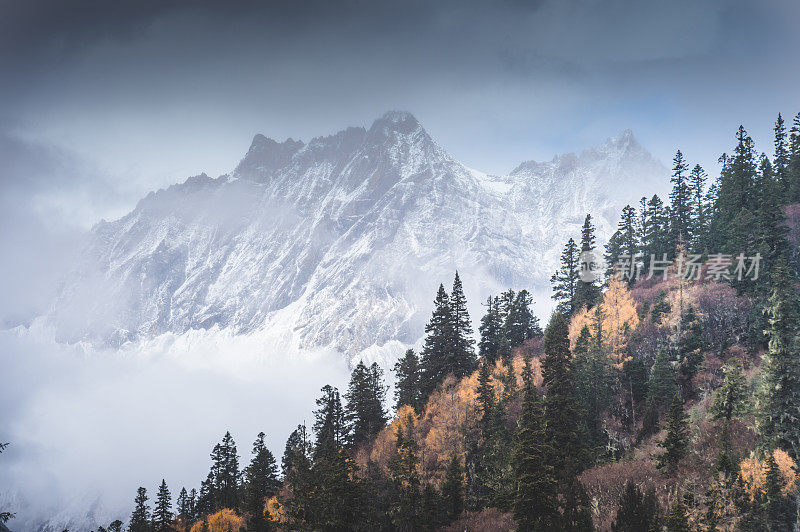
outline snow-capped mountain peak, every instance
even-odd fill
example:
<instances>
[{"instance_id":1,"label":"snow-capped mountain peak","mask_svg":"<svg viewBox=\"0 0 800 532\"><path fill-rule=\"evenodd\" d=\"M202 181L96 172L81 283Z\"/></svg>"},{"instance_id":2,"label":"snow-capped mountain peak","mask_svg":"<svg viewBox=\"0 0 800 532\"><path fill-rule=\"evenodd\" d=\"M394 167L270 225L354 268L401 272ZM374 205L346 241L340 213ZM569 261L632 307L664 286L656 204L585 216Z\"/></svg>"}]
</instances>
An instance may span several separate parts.
<instances>
[{"instance_id":1,"label":"snow-capped mountain peak","mask_svg":"<svg viewBox=\"0 0 800 532\"><path fill-rule=\"evenodd\" d=\"M491 176L466 168L442 149L410 113L392 111L375 120L369 128L353 127L305 142L288 139L281 143L258 134L232 175L215 179L202 175L148 196L121 220L100 224L91 233L82 264L71 273L49 317L65 341L86 340L116 343L199 328L220 327L239 333L268 329L301 346L329 346L355 357L386 357L419 340L430 311L430 301L439 283L451 280L455 268L461 273L476 322L485 295L510 287L534 290L543 309L549 307L549 280L561 247L569 236L575 236L586 213L593 213L601 241L615 225L621 206L637 200L636 183L651 187L666 172L626 130L599 147L557 157L547 162L525 161L507 176Z\"/></svg>"}]
</instances>

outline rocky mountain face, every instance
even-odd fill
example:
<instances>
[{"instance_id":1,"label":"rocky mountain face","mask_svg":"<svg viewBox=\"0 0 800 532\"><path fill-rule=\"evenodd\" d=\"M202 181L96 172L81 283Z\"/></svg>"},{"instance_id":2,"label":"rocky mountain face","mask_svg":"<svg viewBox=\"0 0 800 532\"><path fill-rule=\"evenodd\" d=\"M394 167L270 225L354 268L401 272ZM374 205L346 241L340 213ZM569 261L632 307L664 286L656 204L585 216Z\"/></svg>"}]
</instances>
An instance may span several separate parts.
<instances>
[{"instance_id":1,"label":"rocky mountain face","mask_svg":"<svg viewBox=\"0 0 800 532\"><path fill-rule=\"evenodd\" d=\"M289 139L281 143L258 135L235 171L215 179L202 174L143 198L132 212L117 221L99 223L92 231L80 265L66 279L62 293L47 318L62 341L88 341L114 344L200 328L229 328L238 334L265 329L277 330L302 347L329 346L355 358L390 343L411 344L421 338L438 282L450 283L456 268L461 274L476 323L484 297L508 287L527 288L537 295L542 310L549 306L549 279L567 237L577 237L586 212L594 216L601 242L613 231L621 208L664 182L667 171L626 131L597 148L559 156L546 163L524 162L507 176L490 176L468 169L444 151L409 113L389 112L367 128L352 128L305 143Z\"/></svg>"}]
</instances>

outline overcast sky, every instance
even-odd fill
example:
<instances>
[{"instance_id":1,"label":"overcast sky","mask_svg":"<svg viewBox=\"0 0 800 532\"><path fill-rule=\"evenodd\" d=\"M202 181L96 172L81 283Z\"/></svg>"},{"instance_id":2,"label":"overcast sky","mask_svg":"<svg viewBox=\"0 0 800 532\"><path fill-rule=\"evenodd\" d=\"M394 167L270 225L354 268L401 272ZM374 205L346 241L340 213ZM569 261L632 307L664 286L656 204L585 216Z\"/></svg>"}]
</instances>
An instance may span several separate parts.
<instances>
[{"instance_id":1,"label":"overcast sky","mask_svg":"<svg viewBox=\"0 0 800 532\"><path fill-rule=\"evenodd\" d=\"M527 159L549 159L553 154L594 145L625 128L632 128L642 144L666 163L679 146L689 158L713 167L719 153L730 148L733 131L741 121L767 150L771 125L778 111L791 115L799 111L797 53L800 48L800 3L792 1L682 0L659 2L586 0L471 2L462 1L228 2L147 0L134 2L32 0L24 2L0 0L0 153L17 152L9 143L29 142L22 155L34 154L35 176L23 171L28 163L0 161L3 192L35 189L38 208L54 209L81 227L125 212L143 193L203 171L215 176L232 169L257 131L280 140L291 137L305 140L352 125L366 125L389 108L411 111L445 149L469 166L489 172L505 172ZM36 155L46 150L48 167Z\"/></svg>"},{"instance_id":2,"label":"overcast sky","mask_svg":"<svg viewBox=\"0 0 800 532\"><path fill-rule=\"evenodd\" d=\"M0 324L14 322L47 304L63 265L52 253L72 249L75 237L99 220L122 216L146 193L203 172L216 176L231 170L246 151L254 134L306 140L354 125L366 126L389 109L412 111L436 140L466 165L490 173L505 173L524 160L543 160L566 151L579 151L627 128L666 165L679 147L691 162L701 162L714 177L718 154L730 150L736 126L744 123L762 150L771 151L771 128L778 111L789 117L799 110L800 1L683 0L644 2L637 0L562 0L474 2L459 0L389 2L378 0L265 2L54 0L0 1L0 247L7 258L0 265Z\"/></svg>"}]
</instances>

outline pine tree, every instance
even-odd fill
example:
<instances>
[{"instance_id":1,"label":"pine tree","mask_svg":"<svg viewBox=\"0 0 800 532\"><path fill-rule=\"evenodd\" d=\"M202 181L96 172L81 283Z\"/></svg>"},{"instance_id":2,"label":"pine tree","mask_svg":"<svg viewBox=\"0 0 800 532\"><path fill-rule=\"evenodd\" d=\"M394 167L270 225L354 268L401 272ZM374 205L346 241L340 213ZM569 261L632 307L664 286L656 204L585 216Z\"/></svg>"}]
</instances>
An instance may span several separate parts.
<instances>
[{"instance_id":1,"label":"pine tree","mask_svg":"<svg viewBox=\"0 0 800 532\"><path fill-rule=\"evenodd\" d=\"M786 130L784 120L779 112L774 129L774 154L773 159L776 178L780 186L781 195L785 198L791 191L791 184L788 171L789 163L790 159L789 155Z\"/></svg>"},{"instance_id":2,"label":"pine tree","mask_svg":"<svg viewBox=\"0 0 800 532\"><path fill-rule=\"evenodd\" d=\"M691 304L681 318L681 328L677 348L679 366L678 371L678 378L684 397L693 397L695 392L693 380L700 369L705 357L704 352L706 348L703 327Z\"/></svg>"},{"instance_id":3,"label":"pine tree","mask_svg":"<svg viewBox=\"0 0 800 532\"><path fill-rule=\"evenodd\" d=\"M217 507L217 498L214 486L214 479L213 474L209 472L206 479L201 482L200 489L197 500L196 513L195 518L202 516L208 515L215 512Z\"/></svg>"},{"instance_id":4,"label":"pine tree","mask_svg":"<svg viewBox=\"0 0 800 532\"><path fill-rule=\"evenodd\" d=\"M667 532L690 532L690 530L686 506L682 497L676 495L670 507L668 516L666 522L666 528Z\"/></svg>"},{"instance_id":5,"label":"pine tree","mask_svg":"<svg viewBox=\"0 0 800 532\"><path fill-rule=\"evenodd\" d=\"M463 481L464 476L460 461L455 454L451 460L446 472L445 479L442 485L442 496L445 514L448 522L452 522L462 513L464 506Z\"/></svg>"},{"instance_id":6,"label":"pine tree","mask_svg":"<svg viewBox=\"0 0 800 532\"><path fill-rule=\"evenodd\" d=\"M434 309L431 319L425 328L426 336L421 356L422 380L422 399L423 403L443 380L452 369L447 363L453 346L449 344L454 336L449 297L441 283L434 304Z\"/></svg>"},{"instance_id":7,"label":"pine tree","mask_svg":"<svg viewBox=\"0 0 800 532\"><path fill-rule=\"evenodd\" d=\"M571 315L576 308L576 289L578 281L578 259L579 251L574 241L571 237L565 247L561 255L561 265L558 271L553 274L550 281L553 285L553 292L552 299L558 301L557 309L561 312L567 315Z\"/></svg>"},{"instance_id":8,"label":"pine tree","mask_svg":"<svg viewBox=\"0 0 800 532\"><path fill-rule=\"evenodd\" d=\"M344 417L347 428L347 443L354 448L372 440L387 423L387 415L383 405L385 399L386 389L382 377L382 371L375 362L368 368L361 360L352 372L348 390L345 396L347 402Z\"/></svg>"},{"instance_id":9,"label":"pine tree","mask_svg":"<svg viewBox=\"0 0 800 532\"><path fill-rule=\"evenodd\" d=\"M551 462L563 486L569 485L574 477L579 474L588 461L587 437L580 425L582 414L579 407L575 390L574 376L572 372L570 346L568 335L568 322L563 314L556 312L551 318L544 335L544 350L546 355L542 364L543 380L546 392L544 401L547 439L554 452Z\"/></svg>"},{"instance_id":10,"label":"pine tree","mask_svg":"<svg viewBox=\"0 0 800 532\"><path fill-rule=\"evenodd\" d=\"M485 427L490 420L495 403L495 396L494 389L491 383L491 371L489 361L483 359L479 366L478 379L478 385L476 391L477 395L478 411L480 412L483 426Z\"/></svg>"},{"instance_id":11,"label":"pine tree","mask_svg":"<svg viewBox=\"0 0 800 532\"><path fill-rule=\"evenodd\" d=\"M339 393L335 387L327 385L322 388L322 395L316 402L318 409L314 412L315 418L314 430L316 435L311 472L314 485L311 501L310 524L323 529L343 529L350 523L355 522L359 507L359 486L355 476L355 465L344 448L344 416Z\"/></svg>"},{"instance_id":12,"label":"pine tree","mask_svg":"<svg viewBox=\"0 0 800 532\"><path fill-rule=\"evenodd\" d=\"M150 511L146 489L143 487L139 487L134 502L135 506L129 524L128 532L151 532Z\"/></svg>"},{"instance_id":13,"label":"pine tree","mask_svg":"<svg viewBox=\"0 0 800 532\"><path fill-rule=\"evenodd\" d=\"M556 474L552 463L549 458L554 452L549 445L545 427L544 411L536 389L532 386L527 386L524 393L522 408L513 445L513 462L516 481L513 512L520 530L537 531L551 530L556 524L558 511Z\"/></svg>"},{"instance_id":14,"label":"pine tree","mask_svg":"<svg viewBox=\"0 0 800 532\"><path fill-rule=\"evenodd\" d=\"M701 166L698 164L693 167L688 180L689 184L691 197L692 221L693 248L698 252L703 252L706 245L706 233L709 216L705 193L705 185L707 178L707 174Z\"/></svg>"},{"instance_id":15,"label":"pine tree","mask_svg":"<svg viewBox=\"0 0 800 532\"><path fill-rule=\"evenodd\" d=\"M189 495L185 487L182 487L177 499L177 516L184 524L190 522L192 518L192 511L190 507Z\"/></svg>"},{"instance_id":16,"label":"pine tree","mask_svg":"<svg viewBox=\"0 0 800 532\"><path fill-rule=\"evenodd\" d=\"M720 176L715 209L718 219L714 222L720 234L712 235L713 240L725 243L724 249L719 251L735 254L741 252L739 248L746 239L746 233L752 226L750 207L752 198L758 196L758 191L754 190L756 181L757 165L754 143L741 125L736 134L737 144L732 157L725 156L723 160L723 166Z\"/></svg>"},{"instance_id":17,"label":"pine tree","mask_svg":"<svg viewBox=\"0 0 800 532\"><path fill-rule=\"evenodd\" d=\"M479 348L479 356L493 363L504 353L508 351L508 341L506 337L504 320L501 311L500 299L497 297L488 296L486 305L487 309L486 314L482 317L479 328L480 335Z\"/></svg>"},{"instance_id":18,"label":"pine tree","mask_svg":"<svg viewBox=\"0 0 800 532\"><path fill-rule=\"evenodd\" d=\"M781 475L774 458L773 453L769 453L767 459L766 490L766 514L768 527L770 531L780 531L791 532L794 528L796 518L795 511L795 504L791 497L784 495L781 488Z\"/></svg>"},{"instance_id":19,"label":"pine tree","mask_svg":"<svg viewBox=\"0 0 800 532\"><path fill-rule=\"evenodd\" d=\"M606 265L606 269L604 273L606 281L616 276L628 280L630 276L630 271L625 269L627 259L623 251L622 246L623 233L618 228L611 236L605 246L604 258Z\"/></svg>"},{"instance_id":20,"label":"pine tree","mask_svg":"<svg viewBox=\"0 0 800 532\"><path fill-rule=\"evenodd\" d=\"M800 112L794 118L790 133L789 156L787 172L790 189L788 196L789 200L793 202L800 201Z\"/></svg>"},{"instance_id":21,"label":"pine tree","mask_svg":"<svg viewBox=\"0 0 800 532\"><path fill-rule=\"evenodd\" d=\"M663 202L658 196L654 195L648 200L645 208L641 215L643 222L642 232L640 241L643 255L644 270L649 272L653 258L660 261L666 253L667 257L674 251L674 247L670 243L669 225L670 215L669 209L665 208Z\"/></svg>"},{"instance_id":22,"label":"pine tree","mask_svg":"<svg viewBox=\"0 0 800 532\"><path fill-rule=\"evenodd\" d=\"M517 347L523 345L524 342L531 338L542 336L542 331L537 318L531 313L530 306L534 301L528 291L523 289L517 292L509 306L504 325L504 329L509 347Z\"/></svg>"},{"instance_id":23,"label":"pine tree","mask_svg":"<svg viewBox=\"0 0 800 532\"><path fill-rule=\"evenodd\" d=\"M577 309L584 307L591 308L601 297L601 293L600 288L595 280L585 281L579 274L575 287L575 301L574 305ZM591 220L591 215L587 214L581 230L581 256L586 257L591 257L595 250L596 244L595 228ZM597 258L592 259L597 261Z\"/></svg>"},{"instance_id":24,"label":"pine tree","mask_svg":"<svg viewBox=\"0 0 800 532\"><path fill-rule=\"evenodd\" d=\"M188 492L185 488L182 488L177 499L177 518L181 525L190 527L193 522L197 519L197 491L194 489Z\"/></svg>"},{"instance_id":25,"label":"pine tree","mask_svg":"<svg viewBox=\"0 0 800 532\"><path fill-rule=\"evenodd\" d=\"M731 421L736 417L743 414L747 411L746 402L748 394L745 377L742 371L741 361L733 357L723 367L724 381L717 392L710 410L715 420L721 421L722 427L716 467L727 478L733 478L738 472L739 460L734 451L731 439L730 430Z\"/></svg>"},{"instance_id":26,"label":"pine tree","mask_svg":"<svg viewBox=\"0 0 800 532\"><path fill-rule=\"evenodd\" d=\"M684 410L683 403L678 395L675 395L669 409L666 419L666 426L667 434L664 440L658 444L665 451L657 456L658 468L666 470L668 474L673 474L676 470L679 463L687 453L689 441L687 416Z\"/></svg>"},{"instance_id":27,"label":"pine tree","mask_svg":"<svg viewBox=\"0 0 800 532\"><path fill-rule=\"evenodd\" d=\"M573 358L576 394L582 414L582 423L587 429L588 443L594 450L595 454L601 454L606 451L606 434L603 429L602 418L602 413L610 407L613 387L611 368L608 362L607 352L604 348L602 334L602 328L598 321L595 325L595 334L593 340L589 327L585 326L581 331L576 341ZM599 311L602 307L599 304L595 309Z\"/></svg>"},{"instance_id":28,"label":"pine tree","mask_svg":"<svg viewBox=\"0 0 800 532\"><path fill-rule=\"evenodd\" d=\"M766 287L771 281L771 274L779 260L784 259L788 254L789 244L786 238L788 230L782 206L785 201L785 197L773 168L766 156L762 156L761 163L759 167L757 184L759 193L755 215L756 219L754 241L756 251L760 253L764 260L761 266L758 280L754 281L747 279L734 281L735 286L741 290L758 287Z\"/></svg>"},{"instance_id":29,"label":"pine tree","mask_svg":"<svg viewBox=\"0 0 800 532\"><path fill-rule=\"evenodd\" d=\"M164 479L163 478L157 494L153 517L153 527L154 532L166 532L174 530L172 523L174 515L172 511L172 507L171 494Z\"/></svg>"},{"instance_id":30,"label":"pine tree","mask_svg":"<svg viewBox=\"0 0 800 532\"><path fill-rule=\"evenodd\" d=\"M608 278L617 274L631 286L635 280L636 276L635 265L638 261L639 245L639 238L637 228L637 218L635 209L627 204L623 209L617 230L607 244L605 258L608 268L606 274ZM618 265L624 267L625 271L614 271Z\"/></svg>"},{"instance_id":31,"label":"pine tree","mask_svg":"<svg viewBox=\"0 0 800 532\"><path fill-rule=\"evenodd\" d=\"M391 522L397 530L418 530L422 524L420 481L417 469L419 461L417 454L416 443L411 434L403 431L403 423L399 423L396 430L397 454L389 463L389 475L393 490L392 504L390 510ZM410 432L411 423L406 423Z\"/></svg>"},{"instance_id":32,"label":"pine tree","mask_svg":"<svg viewBox=\"0 0 800 532\"><path fill-rule=\"evenodd\" d=\"M452 370L457 378L461 378L472 373L476 367L476 361L474 349L473 329L467 307L467 301L463 291L463 287L457 271L456 271L449 301L452 325L453 341Z\"/></svg>"},{"instance_id":33,"label":"pine tree","mask_svg":"<svg viewBox=\"0 0 800 532\"><path fill-rule=\"evenodd\" d=\"M265 444L265 434L260 431L253 445L251 462L245 470L245 497L244 506L248 516L247 522L248 530L262 532L270 529L270 524L264 513L266 500L276 494L280 486L278 479L278 470L276 460Z\"/></svg>"},{"instance_id":34,"label":"pine tree","mask_svg":"<svg viewBox=\"0 0 800 532\"><path fill-rule=\"evenodd\" d=\"M646 493L642 492L633 482L627 481L618 506L616 517L611 527L611 532L637 532L653 530L658 526L658 503L652 489Z\"/></svg>"},{"instance_id":35,"label":"pine tree","mask_svg":"<svg viewBox=\"0 0 800 532\"><path fill-rule=\"evenodd\" d=\"M234 509L238 508L241 473L239 469L239 461L236 445L229 431L226 433L221 442L214 447L211 454L212 464L210 473L212 478L214 499L213 511L225 508Z\"/></svg>"},{"instance_id":36,"label":"pine tree","mask_svg":"<svg viewBox=\"0 0 800 532\"><path fill-rule=\"evenodd\" d=\"M648 382L648 399L656 408L659 413L663 413L667 408L678 391L675 379L675 373L671 366L666 349L660 349L656 357L654 364L651 369L650 378Z\"/></svg>"},{"instance_id":37,"label":"pine tree","mask_svg":"<svg viewBox=\"0 0 800 532\"><path fill-rule=\"evenodd\" d=\"M434 303L435 307L432 317L425 330L426 338L422 353L421 365L423 370L422 396L425 401L448 374L453 373L456 378L462 378L474 371L476 363L472 336L472 330L460 279L456 273L452 295L448 296L443 286L440 286Z\"/></svg>"},{"instance_id":38,"label":"pine tree","mask_svg":"<svg viewBox=\"0 0 800 532\"><path fill-rule=\"evenodd\" d=\"M800 325L796 290L782 260L776 266L774 290L769 302L769 326L767 333L769 340L769 349L762 364L762 391L759 403L760 408L759 433L764 444L770 448L781 448L790 454L796 461L800 455L800 353L798 353L798 343L797 330Z\"/></svg>"},{"instance_id":39,"label":"pine tree","mask_svg":"<svg viewBox=\"0 0 800 532\"><path fill-rule=\"evenodd\" d=\"M288 438L282 460L282 467L284 478L284 484L287 494L281 501L286 510L289 520L295 528L301 528L306 525L311 518L311 496L313 488L313 481L311 467L311 445L308 439L305 425L299 425Z\"/></svg>"},{"instance_id":40,"label":"pine tree","mask_svg":"<svg viewBox=\"0 0 800 532\"><path fill-rule=\"evenodd\" d=\"M671 244L674 246L679 240L684 241L689 241L692 236L691 230L692 226L692 191L686 174L689 170L689 165L686 163L680 150L678 150L673 160L673 173L671 179L673 186L670 196L670 212L672 217L670 221L671 235Z\"/></svg>"},{"instance_id":41,"label":"pine tree","mask_svg":"<svg viewBox=\"0 0 800 532\"><path fill-rule=\"evenodd\" d=\"M725 363L722 369L724 377L723 383L718 389L711 408L711 412L715 420L723 420L729 422L736 417L742 415L747 412L747 398L749 394L746 379L744 375L742 365L739 359L732 358Z\"/></svg>"},{"instance_id":42,"label":"pine tree","mask_svg":"<svg viewBox=\"0 0 800 532\"><path fill-rule=\"evenodd\" d=\"M394 366L393 370L396 375L396 379L394 395L395 401L395 410L399 410L401 406L408 405L414 408L415 412L421 412L421 369L418 357L413 349L408 349L405 354Z\"/></svg>"}]
</instances>

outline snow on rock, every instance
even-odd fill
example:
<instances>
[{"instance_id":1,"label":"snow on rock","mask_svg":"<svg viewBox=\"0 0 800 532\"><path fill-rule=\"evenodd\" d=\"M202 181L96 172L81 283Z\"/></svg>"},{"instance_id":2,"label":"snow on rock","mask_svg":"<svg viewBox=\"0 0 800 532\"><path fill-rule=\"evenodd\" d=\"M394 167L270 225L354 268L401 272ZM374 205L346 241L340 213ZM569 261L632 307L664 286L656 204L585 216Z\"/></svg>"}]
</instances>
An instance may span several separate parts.
<instances>
[{"instance_id":1,"label":"snow on rock","mask_svg":"<svg viewBox=\"0 0 800 532\"><path fill-rule=\"evenodd\" d=\"M525 161L507 176L491 176L466 168L442 149L410 113L389 112L367 128L351 128L304 143L290 139L280 143L257 134L244 158L232 173L215 179L203 174L144 197L132 212L117 221L99 223L91 232L81 263L69 273L59 298L46 318L57 328L60 341L86 341L117 345L165 334L217 327L238 334L272 327L301 346L334 348L350 357L387 362L421 338L439 282L449 287L455 270L459 269L476 323L486 296L509 287L530 289L537 295L539 312L549 310L549 280L567 237L577 237L586 212L593 214L601 242L610 235L622 207L656 188L667 172L627 131L579 155L565 154L543 163Z\"/></svg>"}]
</instances>

